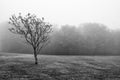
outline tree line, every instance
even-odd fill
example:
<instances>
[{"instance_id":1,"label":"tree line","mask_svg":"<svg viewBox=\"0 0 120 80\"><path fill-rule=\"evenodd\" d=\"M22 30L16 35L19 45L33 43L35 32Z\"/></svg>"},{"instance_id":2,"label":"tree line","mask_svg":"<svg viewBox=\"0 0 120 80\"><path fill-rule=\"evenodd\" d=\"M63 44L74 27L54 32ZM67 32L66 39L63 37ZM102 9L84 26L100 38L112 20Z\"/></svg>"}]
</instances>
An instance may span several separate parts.
<instances>
[{"instance_id":1,"label":"tree line","mask_svg":"<svg viewBox=\"0 0 120 80\"><path fill-rule=\"evenodd\" d=\"M47 22L45 22L43 16L42 18L38 18L36 15L28 13L27 15L23 16L22 16L20 12L19 16L13 15L9 18L9 23L11 26L10 28L9 26L9 31L15 34L17 34L24 39L24 40L28 45L29 46L28 51L32 49L31 53L33 53L35 61L35 64L38 64L37 54L61 55L115 55L119 54L120 50L120 32L119 30L113 31L115 30L110 30L108 27L103 24L97 23L86 23L79 25L79 27L74 26L70 25L63 25L59 30L57 27L53 29L53 25ZM5 47L6 44L2 43L2 47L3 51L6 50L9 52L9 50L14 52L17 51L17 49L13 46L16 45L14 41L12 45L10 42L9 48ZM20 39L21 38L17 38L16 41L19 41ZM20 45L17 45L18 50ZM26 46L24 44L20 46ZM25 47L20 47L23 48L26 50ZM45 48L43 51L42 49L45 47ZM7 43L4 41L3 41L3 42ZM10 40L9 38L8 41ZM9 42L7 45L8 46ZM53 30L53 34L52 32ZM47 44L48 46L46 46ZM49 42L49 45L48 44ZM12 49L14 50L11 50Z\"/></svg>"},{"instance_id":2,"label":"tree line","mask_svg":"<svg viewBox=\"0 0 120 80\"><path fill-rule=\"evenodd\" d=\"M50 41L48 45L42 50L40 54L46 54L53 55L51 54L58 55L119 55L120 51L120 30L113 30L109 29L106 25L98 23L83 23L76 27L77 26L71 25L64 25L59 28L58 27L53 25L53 31L50 36ZM7 30L5 33L4 37L0 36L4 39L1 40L1 45L3 53L4 52L8 52L25 53L33 53L33 51L30 46L26 44L26 43L23 39L18 36L15 35L11 33ZM8 24L7 24L4 26L8 26Z\"/></svg>"}]
</instances>

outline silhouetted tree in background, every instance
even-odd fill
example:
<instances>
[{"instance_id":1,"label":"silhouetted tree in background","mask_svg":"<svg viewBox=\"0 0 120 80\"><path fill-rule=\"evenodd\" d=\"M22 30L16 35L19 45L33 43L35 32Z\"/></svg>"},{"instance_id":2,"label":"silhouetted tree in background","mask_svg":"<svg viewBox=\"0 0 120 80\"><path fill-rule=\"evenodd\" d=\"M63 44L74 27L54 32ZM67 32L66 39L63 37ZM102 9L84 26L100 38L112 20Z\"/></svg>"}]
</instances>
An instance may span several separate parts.
<instances>
[{"instance_id":1,"label":"silhouetted tree in background","mask_svg":"<svg viewBox=\"0 0 120 80\"><path fill-rule=\"evenodd\" d=\"M85 23L87 24L83 24L83 29L82 29L84 34L83 34L86 39L86 43L85 44L89 46L90 49L91 47L91 54L94 55L101 53L101 54L106 52L104 52L105 50L105 45L107 44L105 44L107 41L109 37L108 38L109 32L109 30L105 25L96 23Z\"/></svg>"},{"instance_id":2,"label":"silhouetted tree in background","mask_svg":"<svg viewBox=\"0 0 120 80\"><path fill-rule=\"evenodd\" d=\"M120 51L120 30L114 30L107 28L107 26L103 24L97 23L85 23L81 24L77 27L73 25L64 25L60 27L53 27L54 32L51 35L50 33L51 40L48 46L47 46L40 52L41 54L58 55L119 55ZM2 25L4 29L6 26L6 32L4 31L2 31L1 35L0 33L1 37L1 51L5 52L26 53L31 53L32 51L29 45L23 44L24 38L20 38L20 37L13 34L9 32L8 33L7 27L13 27L5 23L6 24ZM2 35L3 34L5 35Z\"/></svg>"},{"instance_id":3,"label":"silhouetted tree in background","mask_svg":"<svg viewBox=\"0 0 120 80\"><path fill-rule=\"evenodd\" d=\"M71 55L102 55L107 54L107 53L106 49L110 47L111 46L106 46L111 43L109 39L111 38L111 34L110 31L105 25L96 23L84 23L86 24L81 24L80 27L77 27L69 25L65 25L61 26L61 28L54 34L52 39L55 39L51 41L55 42L50 45L54 47L54 50L52 50L56 52L52 53L52 54Z\"/></svg>"},{"instance_id":4,"label":"silhouetted tree in background","mask_svg":"<svg viewBox=\"0 0 120 80\"><path fill-rule=\"evenodd\" d=\"M9 23L15 27L9 28L9 29L11 32L17 34L22 35L27 42L28 43L31 45L34 51L35 64L38 64L37 55L41 50L42 48L46 46L49 42L49 37L50 35L48 34L52 32L52 25L44 21L44 18L41 19L36 17L37 16L33 14L32 16L29 12L26 16L21 16L21 12L19 15L19 16L12 15L11 19L10 17L10 21Z\"/></svg>"}]
</instances>

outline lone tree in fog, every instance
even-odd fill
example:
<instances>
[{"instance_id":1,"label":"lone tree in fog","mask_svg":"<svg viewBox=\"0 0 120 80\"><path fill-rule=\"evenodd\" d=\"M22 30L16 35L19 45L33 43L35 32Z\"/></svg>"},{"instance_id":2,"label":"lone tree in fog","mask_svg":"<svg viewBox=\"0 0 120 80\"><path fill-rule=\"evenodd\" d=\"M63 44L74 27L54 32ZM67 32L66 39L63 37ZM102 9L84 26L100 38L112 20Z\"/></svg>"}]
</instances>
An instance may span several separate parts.
<instances>
[{"instance_id":1,"label":"lone tree in fog","mask_svg":"<svg viewBox=\"0 0 120 80\"><path fill-rule=\"evenodd\" d=\"M21 13L17 16L13 15L8 19L10 19L9 24L13 25L14 27L9 28L9 30L13 33L23 36L27 42L28 43L31 45L34 51L35 64L38 64L38 61L37 56L39 52L40 52L42 48L46 46L49 42L49 37L50 35L48 34L52 32L52 25L46 22L45 23L43 16L42 18L38 18L36 15L32 14L32 16L29 12L26 16L22 16Z\"/></svg>"}]
</instances>

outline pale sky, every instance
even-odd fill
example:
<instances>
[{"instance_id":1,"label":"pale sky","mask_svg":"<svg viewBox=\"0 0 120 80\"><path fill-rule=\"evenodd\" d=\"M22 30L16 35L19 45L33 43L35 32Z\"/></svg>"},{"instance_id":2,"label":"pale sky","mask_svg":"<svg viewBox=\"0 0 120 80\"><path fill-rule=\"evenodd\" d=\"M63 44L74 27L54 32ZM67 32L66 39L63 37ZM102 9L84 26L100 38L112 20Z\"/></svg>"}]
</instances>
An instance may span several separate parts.
<instances>
[{"instance_id":1,"label":"pale sky","mask_svg":"<svg viewBox=\"0 0 120 80\"><path fill-rule=\"evenodd\" d=\"M66 24L75 25L77 26L82 23L87 22L93 22L102 23L106 25L111 28L120 28L120 0L0 0L0 23L4 22L5 21L9 20L9 17L13 14L18 14L20 12L24 14L30 13L34 13L35 14L39 17L45 17L45 20L48 21L53 24L62 25Z\"/></svg>"}]
</instances>

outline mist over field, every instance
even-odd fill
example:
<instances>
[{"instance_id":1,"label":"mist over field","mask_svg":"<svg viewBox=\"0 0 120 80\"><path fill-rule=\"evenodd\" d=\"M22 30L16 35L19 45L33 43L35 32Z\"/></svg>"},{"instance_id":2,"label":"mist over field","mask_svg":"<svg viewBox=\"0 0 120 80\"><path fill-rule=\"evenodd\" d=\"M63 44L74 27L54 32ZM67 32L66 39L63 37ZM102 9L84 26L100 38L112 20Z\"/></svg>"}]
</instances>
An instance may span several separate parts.
<instances>
[{"instance_id":1,"label":"mist over field","mask_svg":"<svg viewBox=\"0 0 120 80\"><path fill-rule=\"evenodd\" d=\"M52 54L59 55L57 54L64 55L114 55L119 55L120 51L120 32L119 28L120 24L120 9L119 11L120 4L119 6L120 1L118 0L90 0L62 0L58 1L54 0L49 1L49 0L22 0L18 1L14 0L10 1L6 0L1 0L0 3L0 11L1 9L0 18L0 51L3 52L27 53L33 53L32 48L31 46L26 43L24 39L20 38L20 36L13 34L8 31L8 21L12 14L19 15L17 14L21 12L23 16L24 15L29 12L34 14L38 17L44 17L46 22L50 22L54 26L54 30L51 36L51 40L50 44L46 46L47 47L43 49L40 54ZM55 26L54 24L58 25L59 26Z\"/></svg>"},{"instance_id":2,"label":"mist over field","mask_svg":"<svg viewBox=\"0 0 120 80\"><path fill-rule=\"evenodd\" d=\"M0 0L0 80L120 80L120 0Z\"/></svg>"},{"instance_id":3,"label":"mist over field","mask_svg":"<svg viewBox=\"0 0 120 80\"><path fill-rule=\"evenodd\" d=\"M119 28L118 30L109 29L106 25L98 23L83 23L76 27L77 26L71 25L64 25L59 28L56 26L54 26L52 35L51 36L51 41L48 45L48 46L43 49L40 54L59 55L119 55L120 51L120 32ZM15 34L13 34L7 29L11 26L6 22L0 24L0 27L2 27L0 36L0 46L1 52L7 52L24 53L29 53L27 54L33 53L32 48L30 45L25 42L24 38Z\"/></svg>"}]
</instances>

